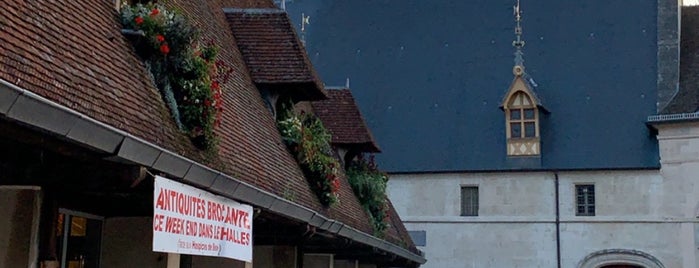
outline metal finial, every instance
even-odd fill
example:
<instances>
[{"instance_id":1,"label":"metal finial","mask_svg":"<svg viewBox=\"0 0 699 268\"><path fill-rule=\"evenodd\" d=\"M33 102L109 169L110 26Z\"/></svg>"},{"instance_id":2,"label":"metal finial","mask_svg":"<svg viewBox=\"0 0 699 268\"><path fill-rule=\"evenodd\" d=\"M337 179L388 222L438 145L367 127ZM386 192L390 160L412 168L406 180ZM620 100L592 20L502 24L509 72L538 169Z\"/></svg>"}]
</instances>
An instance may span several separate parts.
<instances>
[{"instance_id":1,"label":"metal finial","mask_svg":"<svg viewBox=\"0 0 699 268\"><path fill-rule=\"evenodd\" d=\"M521 25L522 17L522 12L520 4L520 0L516 0L516 4L513 8L514 16L516 24L515 29L516 40L513 41L513 45L516 49L515 54L515 65L518 66L523 67L523 54L522 49L526 43L522 39L522 29Z\"/></svg>"},{"instance_id":2,"label":"metal finial","mask_svg":"<svg viewBox=\"0 0 699 268\"><path fill-rule=\"evenodd\" d=\"M286 0L281 0L281 8L282 10L286 10Z\"/></svg>"},{"instance_id":3,"label":"metal finial","mask_svg":"<svg viewBox=\"0 0 699 268\"><path fill-rule=\"evenodd\" d=\"M301 27L301 41L304 46L305 46L306 42L305 35L306 25L309 25L310 23L310 16L306 16L303 12L302 14Z\"/></svg>"},{"instance_id":4,"label":"metal finial","mask_svg":"<svg viewBox=\"0 0 699 268\"><path fill-rule=\"evenodd\" d=\"M346 79L346 85L345 85L348 90L350 87L350 79L348 76Z\"/></svg>"},{"instance_id":5,"label":"metal finial","mask_svg":"<svg viewBox=\"0 0 699 268\"><path fill-rule=\"evenodd\" d=\"M513 43L513 46L518 47L522 47L526 44L525 43L522 39L522 29L521 25L522 17L522 11L520 5L520 0L517 0L516 5L513 7L515 20L516 22L515 31L516 39Z\"/></svg>"}]
</instances>

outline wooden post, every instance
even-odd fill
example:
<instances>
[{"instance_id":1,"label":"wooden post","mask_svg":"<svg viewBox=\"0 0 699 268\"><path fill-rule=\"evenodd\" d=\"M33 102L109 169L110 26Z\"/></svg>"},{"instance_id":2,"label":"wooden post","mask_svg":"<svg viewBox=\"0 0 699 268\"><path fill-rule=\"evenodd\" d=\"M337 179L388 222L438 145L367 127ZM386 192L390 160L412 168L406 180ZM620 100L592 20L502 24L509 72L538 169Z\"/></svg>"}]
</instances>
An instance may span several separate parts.
<instances>
[{"instance_id":1,"label":"wooden post","mask_svg":"<svg viewBox=\"0 0 699 268\"><path fill-rule=\"evenodd\" d=\"M170 253L168 253L167 258L167 268L179 268L180 266L180 254Z\"/></svg>"}]
</instances>

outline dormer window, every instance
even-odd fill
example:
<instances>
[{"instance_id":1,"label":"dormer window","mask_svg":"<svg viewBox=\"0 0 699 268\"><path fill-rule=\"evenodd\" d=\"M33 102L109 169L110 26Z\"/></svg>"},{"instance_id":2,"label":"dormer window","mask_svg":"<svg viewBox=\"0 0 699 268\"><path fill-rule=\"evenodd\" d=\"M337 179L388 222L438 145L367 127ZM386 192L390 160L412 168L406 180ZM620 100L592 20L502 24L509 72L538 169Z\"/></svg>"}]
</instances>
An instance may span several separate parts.
<instances>
[{"instance_id":1,"label":"dormer window","mask_svg":"<svg viewBox=\"0 0 699 268\"><path fill-rule=\"evenodd\" d=\"M533 92L534 84L522 76L517 74L501 106L505 112L507 147L507 156L540 156L540 123L539 125L540 113L542 110L540 102Z\"/></svg>"}]
</instances>

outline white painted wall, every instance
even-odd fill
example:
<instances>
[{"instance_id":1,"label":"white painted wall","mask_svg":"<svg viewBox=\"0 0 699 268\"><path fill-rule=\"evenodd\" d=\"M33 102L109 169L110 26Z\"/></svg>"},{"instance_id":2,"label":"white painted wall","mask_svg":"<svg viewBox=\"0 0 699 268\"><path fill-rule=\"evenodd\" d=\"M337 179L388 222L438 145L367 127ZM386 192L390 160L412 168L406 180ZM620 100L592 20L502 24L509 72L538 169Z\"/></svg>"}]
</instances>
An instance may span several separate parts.
<instances>
[{"instance_id":1,"label":"white painted wall","mask_svg":"<svg viewBox=\"0 0 699 268\"><path fill-rule=\"evenodd\" d=\"M504 172L495 173L413 174L391 175L388 188L389 195L408 230L426 230L427 245L422 248L428 261L422 268L469 267L556 267L555 172ZM577 267L584 258L593 252L610 249L624 249L641 251L651 255L663 263L665 267L697 267L699 216L699 124L659 125L659 138L662 170L593 171L559 172L561 267ZM575 216L575 184L595 184L596 198L596 216L590 217ZM479 217L460 217L460 189L462 185L479 185Z\"/></svg>"}]
</instances>

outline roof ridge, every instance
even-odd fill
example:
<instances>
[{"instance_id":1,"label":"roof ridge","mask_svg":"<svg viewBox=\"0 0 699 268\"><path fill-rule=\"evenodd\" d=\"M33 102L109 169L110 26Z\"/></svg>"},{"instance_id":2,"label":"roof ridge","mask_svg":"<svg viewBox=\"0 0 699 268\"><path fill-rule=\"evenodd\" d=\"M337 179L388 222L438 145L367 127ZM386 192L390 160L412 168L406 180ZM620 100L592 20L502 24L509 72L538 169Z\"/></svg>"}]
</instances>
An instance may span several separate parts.
<instances>
[{"instance_id":1,"label":"roof ridge","mask_svg":"<svg viewBox=\"0 0 699 268\"><path fill-rule=\"evenodd\" d=\"M236 13L257 14L275 14L286 13L286 11L280 9L274 8L223 8L224 13Z\"/></svg>"}]
</instances>

